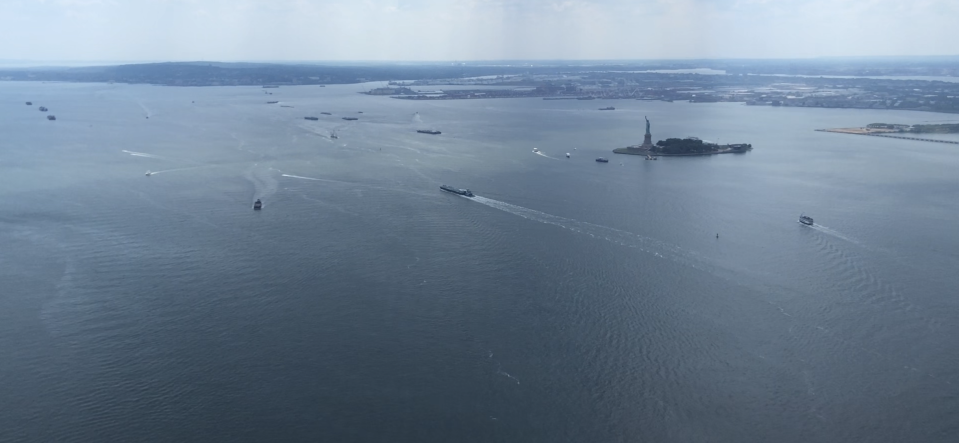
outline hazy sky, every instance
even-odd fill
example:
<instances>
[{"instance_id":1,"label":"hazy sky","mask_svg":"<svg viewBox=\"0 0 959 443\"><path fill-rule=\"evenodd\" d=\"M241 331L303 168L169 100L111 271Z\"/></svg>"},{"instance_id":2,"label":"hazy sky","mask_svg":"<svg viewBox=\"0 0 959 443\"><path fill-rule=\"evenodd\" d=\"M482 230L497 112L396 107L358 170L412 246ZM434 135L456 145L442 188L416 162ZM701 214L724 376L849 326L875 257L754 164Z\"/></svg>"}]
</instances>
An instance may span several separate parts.
<instances>
[{"instance_id":1,"label":"hazy sky","mask_svg":"<svg viewBox=\"0 0 959 443\"><path fill-rule=\"evenodd\" d=\"M498 59L639 59L662 58L777 58L864 55L959 55L959 0L440 0L0 0L0 60L485 60Z\"/></svg>"}]
</instances>

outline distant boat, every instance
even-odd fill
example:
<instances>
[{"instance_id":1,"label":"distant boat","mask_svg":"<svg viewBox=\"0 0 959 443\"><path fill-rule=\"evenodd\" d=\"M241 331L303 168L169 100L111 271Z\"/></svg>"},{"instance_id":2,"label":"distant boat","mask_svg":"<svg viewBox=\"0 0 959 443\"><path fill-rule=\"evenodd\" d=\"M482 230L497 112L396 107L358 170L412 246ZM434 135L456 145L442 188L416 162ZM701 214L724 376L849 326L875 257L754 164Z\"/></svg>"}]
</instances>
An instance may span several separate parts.
<instances>
[{"instance_id":1,"label":"distant boat","mask_svg":"<svg viewBox=\"0 0 959 443\"><path fill-rule=\"evenodd\" d=\"M570 153L566 153L566 158L570 158Z\"/></svg>"},{"instance_id":2,"label":"distant boat","mask_svg":"<svg viewBox=\"0 0 959 443\"><path fill-rule=\"evenodd\" d=\"M608 159L600 157L595 160L597 162L604 163L608 163L609 161Z\"/></svg>"},{"instance_id":3,"label":"distant boat","mask_svg":"<svg viewBox=\"0 0 959 443\"><path fill-rule=\"evenodd\" d=\"M28 101L27 100L26 105L31 106L32 106L32 102Z\"/></svg>"},{"instance_id":4,"label":"distant boat","mask_svg":"<svg viewBox=\"0 0 959 443\"><path fill-rule=\"evenodd\" d=\"M256 210L261 210L262 206L262 203L260 199L258 199L254 202L253 207L253 209Z\"/></svg>"},{"instance_id":5,"label":"distant boat","mask_svg":"<svg viewBox=\"0 0 959 443\"><path fill-rule=\"evenodd\" d=\"M331 132L330 137L332 139L338 139L338 137L335 132Z\"/></svg>"},{"instance_id":6,"label":"distant boat","mask_svg":"<svg viewBox=\"0 0 959 443\"><path fill-rule=\"evenodd\" d=\"M445 191L468 197L474 197L474 194L468 189L459 189L455 188L445 185L441 185L440 188Z\"/></svg>"},{"instance_id":7,"label":"distant boat","mask_svg":"<svg viewBox=\"0 0 959 443\"><path fill-rule=\"evenodd\" d=\"M314 121L317 121L319 117L307 116L303 119Z\"/></svg>"},{"instance_id":8,"label":"distant boat","mask_svg":"<svg viewBox=\"0 0 959 443\"><path fill-rule=\"evenodd\" d=\"M331 113L327 112L322 112L319 114L326 115L332 115Z\"/></svg>"},{"instance_id":9,"label":"distant boat","mask_svg":"<svg viewBox=\"0 0 959 443\"><path fill-rule=\"evenodd\" d=\"M54 115L49 115L48 114L47 119L52 121L57 119L56 118Z\"/></svg>"},{"instance_id":10,"label":"distant boat","mask_svg":"<svg viewBox=\"0 0 959 443\"><path fill-rule=\"evenodd\" d=\"M417 130L418 133L436 135L441 134L441 131L431 130Z\"/></svg>"},{"instance_id":11,"label":"distant boat","mask_svg":"<svg viewBox=\"0 0 959 443\"><path fill-rule=\"evenodd\" d=\"M39 111L43 112L47 112L48 110L49 109L43 106L38 107Z\"/></svg>"},{"instance_id":12,"label":"distant boat","mask_svg":"<svg viewBox=\"0 0 959 443\"><path fill-rule=\"evenodd\" d=\"M538 148L533 148L532 152L537 153L541 152L540 151Z\"/></svg>"},{"instance_id":13,"label":"distant boat","mask_svg":"<svg viewBox=\"0 0 959 443\"><path fill-rule=\"evenodd\" d=\"M268 101L267 104L274 104L279 103L278 101Z\"/></svg>"},{"instance_id":14,"label":"distant boat","mask_svg":"<svg viewBox=\"0 0 959 443\"><path fill-rule=\"evenodd\" d=\"M801 215L799 219L799 222L805 225L807 225L812 226L814 223L813 218L808 216L802 215Z\"/></svg>"},{"instance_id":15,"label":"distant boat","mask_svg":"<svg viewBox=\"0 0 959 443\"><path fill-rule=\"evenodd\" d=\"M341 119L349 121L354 121L359 119L355 117L354 117L344 117Z\"/></svg>"},{"instance_id":16,"label":"distant boat","mask_svg":"<svg viewBox=\"0 0 959 443\"><path fill-rule=\"evenodd\" d=\"M599 110L604 111L611 110L615 110L615 108L611 106L607 107L601 108L599 108Z\"/></svg>"},{"instance_id":17,"label":"distant boat","mask_svg":"<svg viewBox=\"0 0 959 443\"><path fill-rule=\"evenodd\" d=\"M151 176L153 173L152 172L148 170L147 172L146 170L145 176Z\"/></svg>"}]
</instances>

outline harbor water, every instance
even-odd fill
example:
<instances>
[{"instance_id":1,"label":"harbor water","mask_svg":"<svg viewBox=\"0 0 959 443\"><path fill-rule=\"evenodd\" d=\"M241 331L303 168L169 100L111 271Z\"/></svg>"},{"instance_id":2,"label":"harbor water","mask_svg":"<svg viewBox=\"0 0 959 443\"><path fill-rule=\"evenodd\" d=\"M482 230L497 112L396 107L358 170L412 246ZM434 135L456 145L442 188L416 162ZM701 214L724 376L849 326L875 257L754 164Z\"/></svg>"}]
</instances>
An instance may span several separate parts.
<instances>
[{"instance_id":1,"label":"harbor water","mask_svg":"<svg viewBox=\"0 0 959 443\"><path fill-rule=\"evenodd\" d=\"M959 150L955 145L816 132L877 122L913 124L945 119L941 113L758 107L727 103L528 99L413 101L357 94L380 85L179 88L139 85L0 82L0 406L0 441L73 442L135 441L648 442L764 441L773 442L954 442L959 431L959 229ZM752 143L749 153L645 160L642 156L612 155L612 149L642 142L646 116L654 139L693 136L722 143ZM440 191L441 184L472 190L474 199ZM812 227L797 223L802 212L816 219ZM48 122L40 104L58 119Z\"/></svg>"}]
</instances>

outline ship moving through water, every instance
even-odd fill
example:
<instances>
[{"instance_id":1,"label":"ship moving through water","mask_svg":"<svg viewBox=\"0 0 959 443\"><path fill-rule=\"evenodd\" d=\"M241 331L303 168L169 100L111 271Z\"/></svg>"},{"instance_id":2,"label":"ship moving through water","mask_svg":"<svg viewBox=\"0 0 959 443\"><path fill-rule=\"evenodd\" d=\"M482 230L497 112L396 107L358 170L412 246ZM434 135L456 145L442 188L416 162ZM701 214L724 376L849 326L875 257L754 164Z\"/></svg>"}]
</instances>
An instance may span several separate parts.
<instances>
[{"instance_id":1,"label":"ship moving through water","mask_svg":"<svg viewBox=\"0 0 959 443\"><path fill-rule=\"evenodd\" d=\"M455 188L445 185L441 185L440 188L441 190L449 192L468 197L474 197L474 194L468 189L459 189Z\"/></svg>"},{"instance_id":2,"label":"ship moving through water","mask_svg":"<svg viewBox=\"0 0 959 443\"><path fill-rule=\"evenodd\" d=\"M808 216L802 215L801 215L799 219L799 222L805 225L807 225L812 226L814 223L813 218Z\"/></svg>"}]
</instances>

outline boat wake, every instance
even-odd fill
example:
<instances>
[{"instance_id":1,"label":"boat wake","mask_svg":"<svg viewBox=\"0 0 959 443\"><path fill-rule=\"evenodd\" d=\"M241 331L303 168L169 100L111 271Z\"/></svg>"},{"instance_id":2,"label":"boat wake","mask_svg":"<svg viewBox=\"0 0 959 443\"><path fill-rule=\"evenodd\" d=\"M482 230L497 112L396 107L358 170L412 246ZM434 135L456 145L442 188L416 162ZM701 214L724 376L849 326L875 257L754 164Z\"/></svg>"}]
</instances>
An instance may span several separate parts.
<instances>
[{"instance_id":1,"label":"boat wake","mask_svg":"<svg viewBox=\"0 0 959 443\"><path fill-rule=\"evenodd\" d=\"M253 199L264 199L273 195L278 190L278 183L273 174L274 169L270 167L264 168L256 164L245 174L247 179L253 183L255 190Z\"/></svg>"},{"instance_id":2,"label":"boat wake","mask_svg":"<svg viewBox=\"0 0 959 443\"><path fill-rule=\"evenodd\" d=\"M861 242L853 238L833 229L817 224L809 226L809 227L823 233L857 245L862 246Z\"/></svg>"},{"instance_id":3,"label":"boat wake","mask_svg":"<svg viewBox=\"0 0 959 443\"><path fill-rule=\"evenodd\" d=\"M123 152L133 156L141 157L159 159L163 159L163 157L158 156L151 154L125 150L120 151Z\"/></svg>"},{"instance_id":4,"label":"boat wake","mask_svg":"<svg viewBox=\"0 0 959 443\"><path fill-rule=\"evenodd\" d=\"M209 165L207 166L195 166L180 168L171 169L158 171L153 171L149 172L149 175L156 175L162 173L181 171L195 169L210 167L215 166L213 165Z\"/></svg>"},{"instance_id":5,"label":"boat wake","mask_svg":"<svg viewBox=\"0 0 959 443\"><path fill-rule=\"evenodd\" d=\"M549 214L523 207L479 196L475 196L469 199L481 204L537 222L549 224L611 242L619 245L638 249L660 258L665 258L696 268L703 268L692 259L696 254L665 242L626 231Z\"/></svg>"},{"instance_id":6,"label":"boat wake","mask_svg":"<svg viewBox=\"0 0 959 443\"><path fill-rule=\"evenodd\" d=\"M534 151L534 153L543 157L551 159L558 160L557 158L549 156L540 151Z\"/></svg>"},{"instance_id":7,"label":"boat wake","mask_svg":"<svg viewBox=\"0 0 959 443\"><path fill-rule=\"evenodd\" d=\"M353 183L335 180L315 178L295 175L287 174L283 173L285 174L281 174L282 177L293 178L305 180L316 181L329 182L345 184L353 184Z\"/></svg>"}]
</instances>

